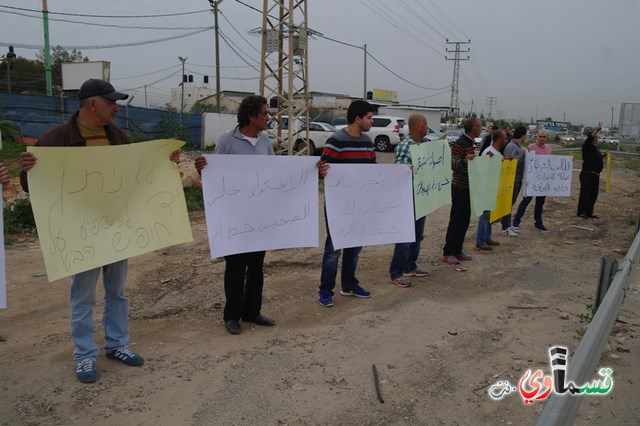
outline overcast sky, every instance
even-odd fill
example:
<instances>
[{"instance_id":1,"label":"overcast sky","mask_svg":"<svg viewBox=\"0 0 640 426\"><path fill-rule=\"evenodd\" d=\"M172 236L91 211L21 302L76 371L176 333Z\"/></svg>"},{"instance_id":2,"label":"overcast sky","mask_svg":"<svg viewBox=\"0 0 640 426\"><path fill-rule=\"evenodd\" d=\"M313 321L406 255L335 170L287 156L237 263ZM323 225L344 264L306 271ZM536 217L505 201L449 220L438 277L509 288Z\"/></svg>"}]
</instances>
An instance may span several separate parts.
<instances>
[{"instance_id":1,"label":"overcast sky","mask_svg":"<svg viewBox=\"0 0 640 426\"><path fill-rule=\"evenodd\" d=\"M611 105L614 109L614 125L618 123L620 102L640 102L640 62L637 26L640 19L640 2L636 0L484 0L308 0L308 25L323 36L309 40L309 90L361 96L363 92L364 63L362 46L366 43L370 57L367 62L367 89L396 90L401 103L430 106L450 106L454 62L446 60L446 48L453 49L446 41L470 41L467 61L460 62L459 108L488 113L487 98L495 98L497 103L492 108L494 117L528 120L550 117L590 125L602 120L606 127L611 121ZM205 74L210 75L210 85L215 91L215 49L213 28L192 36L148 44L98 49L94 47L132 44L178 36L213 25L213 14L205 12L166 17L149 16L210 10L209 0L110 0L105 2L70 0L48 0L50 44L78 48L91 60L102 60L111 62L111 80L115 87L135 94L134 105L144 105L146 84L148 104L163 105L170 101L170 88L179 86L181 71L179 56L188 58L185 66L188 74L194 74L194 85L201 85ZM262 0L223 0L220 6L219 26L222 36L220 51L222 90L259 91L260 38L247 33L262 26ZM44 43L41 13L15 9L42 10L42 0L0 0L0 52L7 52L7 43L13 43L18 56L34 59L37 51ZM69 14L102 16L73 16ZM143 15L147 18L128 18Z\"/></svg>"}]
</instances>

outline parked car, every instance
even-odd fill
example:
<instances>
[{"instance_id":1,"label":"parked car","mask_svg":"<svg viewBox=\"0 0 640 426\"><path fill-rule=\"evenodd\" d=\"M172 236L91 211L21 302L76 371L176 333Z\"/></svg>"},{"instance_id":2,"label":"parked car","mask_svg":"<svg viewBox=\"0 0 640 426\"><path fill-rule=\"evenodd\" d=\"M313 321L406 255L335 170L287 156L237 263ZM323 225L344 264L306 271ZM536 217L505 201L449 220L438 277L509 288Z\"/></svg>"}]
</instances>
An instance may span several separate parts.
<instances>
[{"instance_id":1,"label":"parked car","mask_svg":"<svg viewBox=\"0 0 640 426\"><path fill-rule=\"evenodd\" d=\"M478 137L474 138L474 147L477 148L481 148L482 144L484 140L487 135L487 132L482 132Z\"/></svg>"},{"instance_id":2,"label":"parked car","mask_svg":"<svg viewBox=\"0 0 640 426\"><path fill-rule=\"evenodd\" d=\"M322 122L311 122L309 125L309 146L311 155L319 154L325 146L326 141L336 130L336 128L330 124ZM297 121L293 127L295 140L293 147L294 150L299 151L303 149L306 144L305 139L306 135L304 121ZM282 123L283 137L286 137L289 124L288 116L282 116ZM270 130L274 130L277 124L275 120L272 120L267 123L267 128ZM275 140L273 140L274 146L275 144Z\"/></svg>"},{"instance_id":3,"label":"parked car","mask_svg":"<svg viewBox=\"0 0 640 426\"><path fill-rule=\"evenodd\" d=\"M564 136L560 136L560 140L563 141L567 142L571 142L575 141L575 137L574 137L570 135L562 135Z\"/></svg>"},{"instance_id":4,"label":"parked car","mask_svg":"<svg viewBox=\"0 0 640 426\"><path fill-rule=\"evenodd\" d=\"M336 128L330 124L322 122L311 122L309 125L309 141L308 139L310 155L320 154L324 147L328 138L336 131ZM296 136L298 138L294 145L294 150L299 151L305 147L305 141L304 137L306 137L304 125Z\"/></svg>"},{"instance_id":5,"label":"parked car","mask_svg":"<svg viewBox=\"0 0 640 426\"><path fill-rule=\"evenodd\" d=\"M615 138L611 136L609 136L601 138L601 142L607 143L610 144L619 144L619 139Z\"/></svg>"},{"instance_id":6,"label":"parked car","mask_svg":"<svg viewBox=\"0 0 640 426\"><path fill-rule=\"evenodd\" d=\"M439 131L436 131L430 127L429 126L427 133L428 134L424 137L429 141L438 140L438 139L442 139L444 138L444 134ZM409 129L408 124L403 125L402 133L405 138L409 133Z\"/></svg>"},{"instance_id":7,"label":"parked car","mask_svg":"<svg viewBox=\"0 0 640 426\"><path fill-rule=\"evenodd\" d=\"M449 145L451 145L464 134L464 130L449 130L444 133L444 135L446 139L449 143Z\"/></svg>"},{"instance_id":8,"label":"parked car","mask_svg":"<svg viewBox=\"0 0 640 426\"><path fill-rule=\"evenodd\" d=\"M367 133L372 140L376 150L381 151L392 151L395 147L404 137L403 128L405 124L405 119L401 117L387 116L373 116L373 124L371 129Z\"/></svg>"}]
</instances>

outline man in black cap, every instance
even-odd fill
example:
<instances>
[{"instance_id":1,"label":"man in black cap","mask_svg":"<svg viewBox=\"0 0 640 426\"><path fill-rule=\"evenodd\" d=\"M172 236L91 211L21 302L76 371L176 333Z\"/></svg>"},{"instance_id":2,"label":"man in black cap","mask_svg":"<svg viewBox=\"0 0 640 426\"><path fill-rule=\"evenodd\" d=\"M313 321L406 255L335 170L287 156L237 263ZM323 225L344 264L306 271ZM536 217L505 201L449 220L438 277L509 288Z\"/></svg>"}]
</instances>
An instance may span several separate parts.
<instances>
[{"instance_id":1,"label":"man in black cap","mask_svg":"<svg viewBox=\"0 0 640 426\"><path fill-rule=\"evenodd\" d=\"M89 383L97 380L96 358L100 350L93 340L94 333L93 312L96 301L96 287L101 270L103 274L104 289L103 326L105 334L104 344L107 358L118 359L129 366L141 366L144 362L143 358L131 350L128 344L129 339L128 318L128 302L124 294L124 290L127 271L127 259L73 275L71 281L71 335L75 346L73 357L76 364L76 376L82 382ZM97 79L88 79L81 87L79 93L80 109L70 120L48 131L39 138L36 146L98 146L119 145L131 143L125 133L112 123L119 109L116 101L128 99L128 95L116 91L109 82ZM21 181L24 190L28 192L26 173L36 165L37 159L31 152L22 152L20 161L22 170ZM175 157L176 151L170 158L175 161Z\"/></svg>"}]
</instances>

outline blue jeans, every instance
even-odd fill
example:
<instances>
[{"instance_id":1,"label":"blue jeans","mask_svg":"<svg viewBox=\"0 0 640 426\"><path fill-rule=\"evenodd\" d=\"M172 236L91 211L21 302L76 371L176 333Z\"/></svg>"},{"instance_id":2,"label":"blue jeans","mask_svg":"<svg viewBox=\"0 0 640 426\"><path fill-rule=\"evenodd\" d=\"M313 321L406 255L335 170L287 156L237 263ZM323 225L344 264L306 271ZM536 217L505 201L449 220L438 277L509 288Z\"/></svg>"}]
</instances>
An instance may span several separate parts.
<instances>
[{"instance_id":1,"label":"blue jeans","mask_svg":"<svg viewBox=\"0 0 640 426\"><path fill-rule=\"evenodd\" d=\"M520 180L521 181L516 181L515 180L513 193L511 206L513 207L521 189L522 181ZM504 216L501 220L501 226L502 230L505 230L511 227L511 211L509 214Z\"/></svg>"},{"instance_id":2,"label":"blue jeans","mask_svg":"<svg viewBox=\"0 0 640 426\"><path fill-rule=\"evenodd\" d=\"M327 225L327 235L322 263L321 277L320 282L320 291L325 291L332 294L335 287L339 258L342 250L343 255L341 275L341 280L342 290L347 291L351 291L355 285L359 284L359 281L356 279L355 274L359 257L362 247L353 247L340 250L334 250L329 230Z\"/></svg>"},{"instance_id":3,"label":"blue jeans","mask_svg":"<svg viewBox=\"0 0 640 426\"><path fill-rule=\"evenodd\" d=\"M542 214L545 201L547 197L541 196L537 196L535 201L534 216L534 222L536 226L543 226ZM513 226L519 227L522 218L525 212L527 207L531 202L533 197L524 197L520 203L513 221Z\"/></svg>"},{"instance_id":4,"label":"blue jeans","mask_svg":"<svg viewBox=\"0 0 640 426\"><path fill-rule=\"evenodd\" d=\"M478 223L476 245L487 243L491 238L492 230L492 226L490 222L490 211L486 209L479 218Z\"/></svg>"},{"instance_id":5,"label":"blue jeans","mask_svg":"<svg viewBox=\"0 0 640 426\"><path fill-rule=\"evenodd\" d=\"M96 287L101 270L103 274L104 297L103 316L103 327L105 335L104 344L106 350L115 349L127 345L129 340L128 319L128 301L124 295L124 290L127 273L127 259L80 273L72 276L71 283L70 303L71 307L71 333L75 348L73 354L74 362L87 358L95 358L99 353L99 349L93 340L94 330L93 312L96 301Z\"/></svg>"},{"instance_id":6,"label":"blue jeans","mask_svg":"<svg viewBox=\"0 0 640 426\"><path fill-rule=\"evenodd\" d=\"M405 243L399 243L395 244L394 252L392 258L389 270L390 276L392 280L403 276L405 272L413 271L417 269L417 261L420 251L421 242L424 237L424 231L426 220L426 216L425 216L415 221L415 242Z\"/></svg>"}]
</instances>

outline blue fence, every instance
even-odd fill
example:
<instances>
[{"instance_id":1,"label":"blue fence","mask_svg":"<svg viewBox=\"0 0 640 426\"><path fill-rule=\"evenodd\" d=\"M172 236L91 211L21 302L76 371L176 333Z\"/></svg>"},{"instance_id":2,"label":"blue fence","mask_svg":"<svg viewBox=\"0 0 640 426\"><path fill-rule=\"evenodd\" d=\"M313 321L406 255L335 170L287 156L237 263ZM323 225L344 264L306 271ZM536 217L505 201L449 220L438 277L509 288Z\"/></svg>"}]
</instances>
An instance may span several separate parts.
<instances>
[{"instance_id":1,"label":"blue fence","mask_svg":"<svg viewBox=\"0 0 640 426\"><path fill-rule=\"evenodd\" d=\"M4 92L0 92L0 108L6 119L16 122L23 136L38 138L45 132L69 119L79 109L79 101L73 98L32 95L24 95ZM179 124L179 113L128 106L121 106L114 123L131 136L134 132L141 134L146 140L161 137L159 126L162 120L166 121L171 115L175 122ZM186 141L195 147L200 147L202 124L202 116L198 114L182 114L188 122L190 134L190 140ZM163 137L175 136L163 134Z\"/></svg>"}]
</instances>

